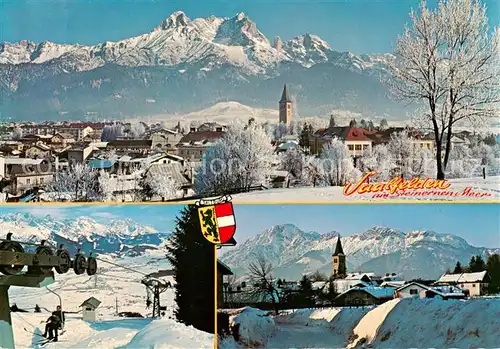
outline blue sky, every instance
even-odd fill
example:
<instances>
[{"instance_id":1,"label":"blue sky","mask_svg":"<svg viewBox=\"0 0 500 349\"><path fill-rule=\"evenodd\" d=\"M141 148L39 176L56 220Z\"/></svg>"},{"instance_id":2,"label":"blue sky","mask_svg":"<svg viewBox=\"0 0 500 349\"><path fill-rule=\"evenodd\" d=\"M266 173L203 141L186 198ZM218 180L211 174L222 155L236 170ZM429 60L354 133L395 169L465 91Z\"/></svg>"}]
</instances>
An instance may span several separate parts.
<instances>
[{"instance_id":1,"label":"blue sky","mask_svg":"<svg viewBox=\"0 0 500 349\"><path fill-rule=\"evenodd\" d=\"M182 10L191 18L214 16L230 17L239 12L246 13L263 33L270 38L278 35L285 40L301 34L309 33L318 35L330 43L331 47L338 51L348 51L356 53L387 52L391 50L398 35L407 21L410 8L418 6L419 0L388 0L384 1L362 0L224 0L185 0L181 1L149 0L122 1L116 0L0 0L0 41L13 42L23 40L41 42L46 40L61 43L94 44L105 41L114 41L142 34L150 31L172 12ZM498 25L500 16L500 0L485 0L491 25ZM435 4L437 0L430 0L430 5Z\"/></svg>"},{"instance_id":2,"label":"blue sky","mask_svg":"<svg viewBox=\"0 0 500 349\"><path fill-rule=\"evenodd\" d=\"M353 204L351 205L235 205L235 216L237 224L236 241L241 242L276 224L291 223L306 231L316 231L320 233L337 231L346 236L361 232L374 226L385 226L404 231L417 230L431 230L441 233L450 233L466 239L471 245L487 247L500 247L500 205L496 204L382 204L375 205ZM183 205L103 205L55 206L51 205L41 206L0 206L0 213L27 212L41 216L49 214L58 218L75 218L81 216L89 216L102 222L112 219L130 218L140 223L149 225L161 231L171 231L174 226L173 220Z\"/></svg>"}]
</instances>

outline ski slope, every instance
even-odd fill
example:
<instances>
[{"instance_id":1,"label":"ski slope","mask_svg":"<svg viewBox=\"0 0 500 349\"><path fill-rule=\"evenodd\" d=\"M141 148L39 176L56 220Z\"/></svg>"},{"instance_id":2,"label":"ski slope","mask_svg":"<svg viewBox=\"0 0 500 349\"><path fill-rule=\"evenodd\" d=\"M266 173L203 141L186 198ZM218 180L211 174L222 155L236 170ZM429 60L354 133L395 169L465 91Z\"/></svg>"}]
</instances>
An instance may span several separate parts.
<instances>
[{"instance_id":1,"label":"ski slope","mask_svg":"<svg viewBox=\"0 0 500 349\"><path fill-rule=\"evenodd\" d=\"M151 319L121 319L93 322L84 322L78 317L69 315L66 320L66 331L59 337L59 341L47 344L43 348L82 348L129 348L133 349L142 348L209 348L213 348L213 335L203 332L168 319L155 320ZM47 314L22 313L13 313L14 340L17 348L39 348L42 337L40 337L44 330L44 325L39 322L45 321ZM31 323L36 327L30 327Z\"/></svg>"},{"instance_id":2,"label":"ski slope","mask_svg":"<svg viewBox=\"0 0 500 349\"><path fill-rule=\"evenodd\" d=\"M168 263L165 259L162 251L156 251L157 256L151 254L138 257L113 259L103 256L101 258L121 266L125 266L133 271L98 260L99 270L97 276L77 275L70 271L66 274L56 274L55 281L49 288L61 297L63 309L66 313L65 331L60 337L58 343L50 343L43 347L50 348L148 348L152 346L156 348L213 348L213 335L188 327L173 320L173 311L175 307L174 287L161 294L160 304L167 307L165 317L156 321L150 318L152 309L146 309L146 288L140 282L144 275L163 269L169 269ZM44 330L44 322L59 303L59 298L45 288L34 288L12 287L9 291L10 303L14 304L30 313L12 312L12 321L16 348L37 348ZM96 312L97 322L84 322L79 312L81 303L93 296L102 302ZM138 312L147 318L123 318L116 315L117 308L119 312ZM41 307L42 313L33 313L36 303ZM174 282L173 277L161 277L166 281Z\"/></svg>"}]
</instances>

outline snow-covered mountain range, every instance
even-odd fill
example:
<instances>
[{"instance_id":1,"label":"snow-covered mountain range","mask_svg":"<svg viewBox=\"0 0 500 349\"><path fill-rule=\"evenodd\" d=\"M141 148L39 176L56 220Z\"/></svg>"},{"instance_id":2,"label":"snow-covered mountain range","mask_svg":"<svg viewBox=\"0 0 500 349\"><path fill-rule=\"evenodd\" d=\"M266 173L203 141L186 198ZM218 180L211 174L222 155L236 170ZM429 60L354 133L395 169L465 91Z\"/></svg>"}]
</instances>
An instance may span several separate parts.
<instances>
[{"instance_id":1,"label":"snow-covered mountain range","mask_svg":"<svg viewBox=\"0 0 500 349\"><path fill-rule=\"evenodd\" d=\"M306 34L284 41L278 37L270 41L245 14L240 13L230 18L211 17L191 19L182 12L174 12L148 33L116 42L106 42L91 46L24 41L13 43L4 42L0 44L0 86L3 114L16 118L26 118L42 109L33 107L15 108L24 99L43 104L47 113L43 116L87 117L131 115L192 110L209 106L221 101L235 101L253 106L276 108L283 83L290 84L292 93L299 102L303 113L318 113L333 109L348 109L382 114L401 109L389 101L378 77L386 72L388 61L395 58L390 54L358 55L347 52L338 52L318 36Z\"/></svg>"},{"instance_id":2,"label":"snow-covered mountain range","mask_svg":"<svg viewBox=\"0 0 500 349\"><path fill-rule=\"evenodd\" d=\"M10 231L13 240L38 243L43 239L58 247L60 243L74 255L79 247L85 253L93 252L99 254L118 257L131 257L144 255L151 251L163 250L165 240L169 237L169 232L160 232L151 227L142 225L130 219L122 220L111 220L105 224L88 217L79 217L74 219L64 218L66 219L55 218L49 215L44 217L36 216L30 213L14 213L10 214L0 215L0 229L3 239ZM30 250L25 245L25 250Z\"/></svg>"},{"instance_id":3,"label":"snow-covered mountain range","mask_svg":"<svg viewBox=\"0 0 500 349\"><path fill-rule=\"evenodd\" d=\"M440 234L430 231L413 231L405 233L394 229L383 227L374 227L362 233L341 237L342 245L347 257L348 271L374 272L379 275L390 273L398 273L408 279L417 278L431 279L438 277L449 268L453 268L457 260L466 265L472 256L481 254L485 258L492 253L500 253L500 249L490 249L471 246L462 238L449 234ZM304 274L319 271L326 276L330 276L332 271L332 255L339 235L338 231L322 234L315 232L306 232L291 224L284 224L275 226L262 232L223 254L221 259L233 269L237 275L243 275L250 262L263 255L273 266L276 276L291 280L298 279Z\"/></svg>"}]
</instances>

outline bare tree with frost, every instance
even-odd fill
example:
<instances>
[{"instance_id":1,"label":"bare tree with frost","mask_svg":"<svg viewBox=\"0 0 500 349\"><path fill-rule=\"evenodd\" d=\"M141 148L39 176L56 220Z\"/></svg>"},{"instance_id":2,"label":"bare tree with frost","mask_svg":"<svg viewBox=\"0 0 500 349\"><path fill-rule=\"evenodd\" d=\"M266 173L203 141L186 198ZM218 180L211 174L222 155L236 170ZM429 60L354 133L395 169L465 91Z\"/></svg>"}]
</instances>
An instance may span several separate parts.
<instances>
[{"instance_id":1,"label":"bare tree with frost","mask_svg":"<svg viewBox=\"0 0 500 349\"><path fill-rule=\"evenodd\" d=\"M146 130L143 123L142 122L138 122L131 125L129 132L130 137L135 138L137 139L141 137L145 134Z\"/></svg>"},{"instance_id":2,"label":"bare tree with frost","mask_svg":"<svg viewBox=\"0 0 500 349\"><path fill-rule=\"evenodd\" d=\"M263 128L258 125L245 125L240 122L234 122L229 126L227 131L223 137L205 151L202 161L202 165L196 170L195 185L196 193L204 193L223 194L231 190L248 188L253 185L266 184L269 173L276 159L270 137Z\"/></svg>"},{"instance_id":3,"label":"bare tree with frost","mask_svg":"<svg viewBox=\"0 0 500 349\"><path fill-rule=\"evenodd\" d=\"M347 146L341 140L334 139L330 143L325 145L321 154L320 159L322 163L323 177L323 184L327 186L342 186L347 184L347 183L356 181L360 177L360 172L354 167L354 163Z\"/></svg>"},{"instance_id":4,"label":"bare tree with frost","mask_svg":"<svg viewBox=\"0 0 500 349\"><path fill-rule=\"evenodd\" d=\"M23 138L23 130L19 127L15 127L12 132L11 138L16 141L17 141Z\"/></svg>"},{"instance_id":5,"label":"bare tree with frost","mask_svg":"<svg viewBox=\"0 0 500 349\"><path fill-rule=\"evenodd\" d=\"M313 156L310 156L306 159L303 171L303 178L304 184L313 185L311 186L315 187L322 184L323 174L322 163L321 159L317 158Z\"/></svg>"},{"instance_id":6,"label":"bare tree with frost","mask_svg":"<svg viewBox=\"0 0 500 349\"><path fill-rule=\"evenodd\" d=\"M372 150L367 149L364 153L360 161L361 169L364 173L374 171L377 173L371 179L376 182L381 182L389 180L392 178L393 170L397 167L387 145L381 145L374 146Z\"/></svg>"},{"instance_id":7,"label":"bare tree with frost","mask_svg":"<svg viewBox=\"0 0 500 349\"><path fill-rule=\"evenodd\" d=\"M86 164L76 163L70 166L66 169L55 174L53 181L48 184L47 189L50 199L55 201L66 200L68 199L73 202L80 201L86 202L93 201L102 201L102 192L100 187L98 178L99 172Z\"/></svg>"},{"instance_id":8,"label":"bare tree with frost","mask_svg":"<svg viewBox=\"0 0 500 349\"><path fill-rule=\"evenodd\" d=\"M302 179L305 162L305 157L301 150L295 149L290 149L280 154L280 160L281 168L291 174L296 178L300 180Z\"/></svg>"},{"instance_id":9,"label":"bare tree with frost","mask_svg":"<svg viewBox=\"0 0 500 349\"><path fill-rule=\"evenodd\" d=\"M453 150L450 155L450 162L446 172L447 177L452 178L468 178L474 176L477 168L481 160L473 158L471 150L468 146L464 145L454 145Z\"/></svg>"},{"instance_id":10,"label":"bare tree with frost","mask_svg":"<svg viewBox=\"0 0 500 349\"><path fill-rule=\"evenodd\" d=\"M406 27L403 34L398 39L394 60L390 64L392 78L389 82L391 89L400 100L416 102L423 108L423 113L418 116L434 134L436 153L437 179L444 179L450 156L453 127L459 122L466 121L473 125L483 123L487 118L498 117L500 97L499 88L499 41L500 36L498 27L490 34L485 8L479 0L441 0L436 10L428 9L424 1L421 5L419 13L410 11L411 27Z\"/></svg>"},{"instance_id":11,"label":"bare tree with frost","mask_svg":"<svg viewBox=\"0 0 500 349\"><path fill-rule=\"evenodd\" d=\"M123 136L123 134L124 128L122 124L116 123L112 125L105 125L103 129L101 135L101 141L105 142L108 141L113 141L122 136Z\"/></svg>"},{"instance_id":12,"label":"bare tree with frost","mask_svg":"<svg viewBox=\"0 0 500 349\"><path fill-rule=\"evenodd\" d=\"M170 167L163 164L153 164L149 169L149 170L153 169L154 170L153 174L148 174L145 182L149 189L152 194L159 197L162 201L174 199L179 197L179 192L181 188L179 186L175 181L170 171Z\"/></svg>"}]
</instances>

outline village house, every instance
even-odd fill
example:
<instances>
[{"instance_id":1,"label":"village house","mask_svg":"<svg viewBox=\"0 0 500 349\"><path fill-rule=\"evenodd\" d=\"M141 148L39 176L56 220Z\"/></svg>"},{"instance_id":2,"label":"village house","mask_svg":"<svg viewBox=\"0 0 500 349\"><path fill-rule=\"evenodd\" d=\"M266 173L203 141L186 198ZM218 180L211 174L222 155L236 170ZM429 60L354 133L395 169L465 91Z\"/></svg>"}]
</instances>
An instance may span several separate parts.
<instances>
[{"instance_id":1,"label":"village house","mask_svg":"<svg viewBox=\"0 0 500 349\"><path fill-rule=\"evenodd\" d=\"M175 152L177 144L179 143L183 136L181 133L172 130L161 128L163 129L159 129L153 130L147 133L146 138L152 141L152 146L161 150L169 152Z\"/></svg>"},{"instance_id":2,"label":"village house","mask_svg":"<svg viewBox=\"0 0 500 349\"><path fill-rule=\"evenodd\" d=\"M72 164L75 163L83 163L87 161L92 154L98 150L94 145L82 143L83 144L76 144L69 149L65 150L65 156L68 162Z\"/></svg>"},{"instance_id":3,"label":"village house","mask_svg":"<svg viewBox=\"0 0 500 349\"><path fill-rule=\"evenodd\" d=\"M52 181L53 175L52 164L48 161L44 159L38 159L18 158L8 157L3 159L4 167L4 178L9 182L8 190L9 194L18 195L26 191L37 187L41 187Z\"/></svg>"},{"instance_id":4,"label":"village house","mask_svg":"<svg viewBox=\"0 0 500 349\"><path fill-rule=\"evenodd\" d=\"M32 134L28 134L21 138L20 141L25 147L27 146L31 146L31 145L43 143L44 144L50 143L50 139L52 138L52 135L44 135Z\"/></svg>"},{"instance_id":5,"label":"village house","mask_svg":"<svg viewBox=\"0 0 500 349\"><path fill-rule=\"evenodd\" d=\"M50 123L40 124L30 123L19 125L24 135L53 135L57 133L68 134L78 142L88 135L93 134L97 134L100 139L100 134L105 125L111 125L112 123L99 123L86 122L82 123L76 122L78 123L58 123L60 124Z\"/></svg>"},{"instance_id":6,"label":"village house","mask_svg":"<svg viewBox=\"0 0 500 349\"><path fill-rule=\"evenodd\" d=\"M431 286L425 285L415 282L411 282L407 284L400 287L395 290L395 298L433 298L438 297L444 300L453 299L462 299L466 298L466 293L462 290L454 286Z\"/></svg>"},{"instance_id":7,"label":"village house","mask_svg":"<svg viewBox=\"0 0 500 349\"><path fill-rule=\"evenodd\" d=\"M338 139L348 146L350 155L354 158L360 157L365 151L371 151L373 140L369 136L377 131L369 131L365 129L348 126L344 127L339 127L335 126L333 127L325 128L317 130L313 135L312 144L310 144L311 152L313 154L321 154L322 151L325 145L329 144L334 139Z\"/></svg>"},{"instance_id":8,"label":"village house","mask_svg":"<svg viewBox=\"0 0 500 349\"><path fill-rule=\"evenodd\" d=\"M183 136L180 141L177 145L177 154L187 160L193 162L198 162L202 160L203 154L207 147L211 146L219 139L224 135L224 131L203 131L199 132L198 131L194 132L191 132Z\"/></svg>"},{"instance_id":9,"label":"village house","mask_svg":"<svg viewBox=\"0 0 500 349\"><path fill-rule=\"evenodd\" d=\"M171 163L163 163L151 164L146 170L144 175L147 179L147 182L151 182L156 179L160 180L165 177L171 179L178 190L178 197L184 197L191 193L193 188L194 178L192 173L190 169L184 167L179 163L173 162Z\"/></svg>"},{"instance_id":10,"label":"village house","mask_svg":"<svg viewBox=\"0 0 500 349\"><path fill-rule=\"evenodd\" d=\"M464 299L468 296L462 290L454 286L433 286L428 290L424 291L424 294L420 298L434 298L438 297L444 300L455 299Z\"/></svg>"},{"instance_id":11,"label":"village house","mask_svg":"<svg viewBox=\"0 0 500 349\"><path fill-rule=\"evenodd\" d=\"M194 126L194 125L190 126L190 133L203 132L226 132L228 128L224 125L219 124L216 122L208 122L202 124L198 126Z\"/></svg>"},{"instance_id":12,"label":"village house","mask_svg":"<svg viewBox=\"0 0 500 349\"><path fill-rule=\"evenodd\" d=\"M335 298L335 304L339 306L361 306L378 305L390 300L394 298L394 288L386 288L371 286L367 286L365 287L354 287L342 293Z\"/></svg>"},{"instance_id":13,"label":"village house","mask_svg":"<svg viewBox=\"0 0 500 349\"><path fill-rule=\"evenodd\" d=\"M470 273L450 274L444 274L436 281L435 285L454 285L456 286L465 292L467 292L469 296L481 296L487 293L488 286L490 281L489 275L487 271L483 271L481 272Z\"/></svg>"},{"instance_id":14,"label":"village house","mask_svg":"<svg viewBox=\"0 0 500 349\"><path fill-rule=\"evenodd\" d=\"M76 141L71 135L62 133L55 133L50 139L50 144L54 147L60 148L64 148L76 142Z\"/></svg>"},{"instance_id":15,"label":"village house","mask_svg":"<svg viewBox=\"0 0 500 349\"><path fill-rule=\"evenodd\" d=\"M43 143L37 143L33 145L28 147L25 151L25 157L28 158L36 159L41 158L46 158L50 156L52 149L52 148L48 146Z\"/></svg>"},{"instance_id":16,"label":"village house","mask_svg":"<svg viewBox=\"0 0 500 349\"><path fill-rule=\"evenodd\" d=\"M356 165L358 159L366 152L370 153L375 146L382 144L387 144L390 140L392 135L399 132L407 131L415 148L434 150L434 138L430 135L424 134L415 130L410 130L403 128L391 128L384 130L369 130L362 128L347 126L341 127L335 126L317 130L313 135L310 141L310 146L311 154L320 155L324 147L334 139L341 140L348 148L350 154L354 159Z\"/></svg>"},{"instance_id":17,"label":"village house","mask_svg":"<svg viewBox=\"0 0 500 349\"><path fill-rule=\"evenodd\" d=\"M425 285L420 284L416 282L411 282L409 283L401 286L395 290L395 298L419 298L422 293L430 289L430 287Z\"/></svg>"},{"instance_id":18,"label":"village house","mask_svg":"<svg viewBox=\"0 0 500 349\"><path fill-rule=\"evenodd\" d=\"M24 145L22 142L18 141L7 140L9 141L4 141L0 142L0 151L4 152L2 151L6 148L9 153L13 151L21 151L24 149Z\"/></svg>"},{"instance_id":19,"label":"village house","mask_svg":"<svg viewBox=\"0 0 500 349\"><path fill-rule=\"evenodd\" d=\"M411 139L413 146L417 149L423 149L434 150L435 146L434 138L431 134L426 134L417 130L401 127L394 127L374 132L370 133L369 136L373 141L373 146L381 144L386 144L390 142L392 136L398 133L404 132L406 131Z\"/></svg>"}]
</instances>

